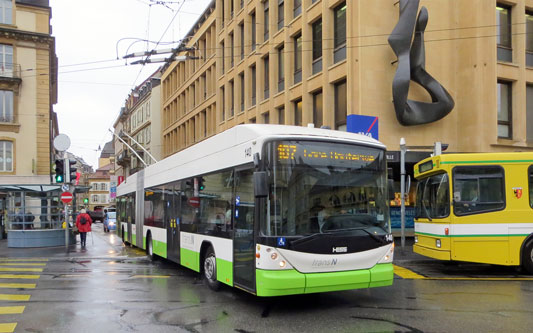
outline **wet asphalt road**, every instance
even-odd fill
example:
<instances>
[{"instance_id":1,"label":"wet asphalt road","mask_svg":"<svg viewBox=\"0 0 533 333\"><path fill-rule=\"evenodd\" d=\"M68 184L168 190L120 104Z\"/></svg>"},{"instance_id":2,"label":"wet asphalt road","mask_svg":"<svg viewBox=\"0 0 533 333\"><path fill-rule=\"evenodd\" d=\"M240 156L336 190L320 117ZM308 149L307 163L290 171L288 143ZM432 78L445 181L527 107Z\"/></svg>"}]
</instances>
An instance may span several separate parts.
<instances>
[{"instance_id":1,"label":"wet asphalt road","mask_svg":"<svg viewBox=\"0 0 533 333\"><path fill-rule=\"evenodd\" d=\"M115 235L103 233L99 223L94 230L94 246L89 235L87 251L82 252L78 244L67 253L64 249L39 249L23 250L6 248L5 241L0 241L0 268L15 268L1 274L34 275L33 278L0 278L0 312L19 312L0 314L0 333L5 324L16 324L14 332L275 332L528 332L533 324L533 277L522 275L511 268L468 264L450 265L409 254L397 255L396 265L407 269L410 274L396 277L392 287L330 293L273 298L258 298L233 288L224 288L219 292L210 291L197 274L176 264L161 260L151 263L140 250L123 246ZM29 300L3 300L1 295L30 295ZM11 288L6 287L6 283L23 284ZM21 260L33 257L34 261ZM41 262L35 258L48 259Z\"/></svg>"}]
</instances>

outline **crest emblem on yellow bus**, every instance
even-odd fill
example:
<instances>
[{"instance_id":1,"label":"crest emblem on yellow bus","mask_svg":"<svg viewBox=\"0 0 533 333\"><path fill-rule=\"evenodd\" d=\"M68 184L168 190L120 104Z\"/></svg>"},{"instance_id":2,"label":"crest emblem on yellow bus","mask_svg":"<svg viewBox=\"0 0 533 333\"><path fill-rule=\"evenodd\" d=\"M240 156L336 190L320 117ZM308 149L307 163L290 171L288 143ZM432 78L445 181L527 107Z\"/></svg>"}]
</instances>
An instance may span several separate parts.
<instances>
[{"instance_id":1,"label":"crest emblem on yellow bus","mask_svg":"<svg viewBox=\"0 0 533 333\"><path fill-rule=\"evenodd\" d=\"M515 195L517 199L520 199L522 195L522 188L520 187L514 187L512 188Z\"/></svg>"}]
</instances>

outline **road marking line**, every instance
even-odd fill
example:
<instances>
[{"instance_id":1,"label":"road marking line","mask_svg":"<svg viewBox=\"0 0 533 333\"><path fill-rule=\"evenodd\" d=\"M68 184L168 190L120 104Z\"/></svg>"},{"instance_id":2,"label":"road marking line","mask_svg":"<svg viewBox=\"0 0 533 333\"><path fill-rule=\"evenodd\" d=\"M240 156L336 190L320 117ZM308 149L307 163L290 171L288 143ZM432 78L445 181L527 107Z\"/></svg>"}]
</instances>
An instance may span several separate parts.
<instances>
[{"instance_id":1,"label":"road marking line","mask_svg":"<svg viewBox=\"0 0 533 333\"><path fill-rule=\"evenodd\" d=\"M0 266L46 266L46 263L0 263Z\"/></svg>"},{"instance_id":2,"label":"road marking line","mask_svg":"<svg viewBox=\"0 0 533 333\"><path fill-rule=\"evenodd\" d=\"M31 262L32 261L48 261L48 259L42 258L17 258L19 259L13 258L0 258L0 261L5 262L9 262L14 261L12 262L23 261L23 262L27 261Z\"/></svg>"},{"instance_id":3,"label":"road marking line","mask_svg":"<svg viewBox=\"0 0 533 333\"><path fill-rule=\"evenodd\" d=\"M12 274L0 274L0 279L39 279L40 277L40 275L30 275Z\"/></svg>"},{"instance_id":4,"label":"road marking line","mask_svg":"<svg viewBox=\"0 0 533 333\"><path fill-rule=\"evenodd\" d=\"M24 312L25 306L1 306L0 309L0 315L5 314L20 314Z\"/></svg>"},{"instance_id":5,"label":"road marking line","mask_svg":"<svg viewBox=\"0 0 533 333\"><path fill-rule=\"evenodd\" d=\"M166 275L135 275L130 278L170 278L170 276Z\"/></svg>"},{"instance_id":6,"label":"road marking line","mask_svg":"<svg viewBox=\"0 0 533 333\"><path fill-rule=\"evenodd\" d=\"M0 283L0 288L28 288L26 289L35 288L36 286L36 284L24 283Z\"/></svg>"},{"instance_id":7,"label":"road marking line","mask_svg":"<svg viewBox=\"0 0 533 333\"><path fill-rule=\"evenodd\" d=\"M533 281L533 278L512 278L514 277L508 278L496 278L480 277L476 278L460 277L427 277L424 279L433 280L463 280L468 281L472 280L481 281Z\"/></svg>"},{"instance_id":8,"label":"road marking line","mask_svg":"<svg viewBox=\"0 0 533 333\"><path fill-rule=\"evenodd\" d=\"M0 294L0 301L29 301L31 295L13 294Z\"/></svg>"},{"instance_id":9,"label":"road marking line","mask_svg":"<svg viewBox=\"0 0 533 333\"><path fill-rule=\"evenodd\" d=\"M10 333L14 332L15 328L17 325L17 323L0 323L0 333Z\"/></svg>"},{"instance_id":10,"label":"road marking line","mask_svg":"<svg viewBox=\"0 0 533 333\"><path fill-rule=\"evenodd\" d=\"M427 278L414 272L410 270L403 267L397 266L398 265L393 265L394 269L394 274L395 274L403 278L404 279L424 279Z\"/></svg>"},{"instance_id":11,"label":"road marking line","mask_svg":"<svg viewBox=\"0 0 533 333\"><path fill-rule=\"evenodd\" d=\"M41 272L44 270L41 268L14 268L0 267L0 272L16 272L20 271L31 272Z\"/></svg>"}]
</instances>

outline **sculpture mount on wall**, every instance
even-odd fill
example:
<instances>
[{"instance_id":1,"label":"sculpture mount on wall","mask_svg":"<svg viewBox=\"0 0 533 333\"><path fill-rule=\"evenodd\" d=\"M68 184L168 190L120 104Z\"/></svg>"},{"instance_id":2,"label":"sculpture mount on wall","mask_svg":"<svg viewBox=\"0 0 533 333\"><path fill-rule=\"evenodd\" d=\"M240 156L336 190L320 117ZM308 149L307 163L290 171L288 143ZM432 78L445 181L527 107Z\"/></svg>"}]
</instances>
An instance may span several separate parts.
<instances>
[{"instance_id":1,"label":"sculpture mount on wall","mask_svg":"<svg viewBox=\"0 0 533 333\"><path fill-rule=\"evenodd\" d=\"M388 39L390 45L398 59L398 66L393 81L393 101L397 119L404 126L427 124L442 119L454 109L454 100L444 87L425 70L425 57L424 34L428 21L428 11L426 7L422 7L417 17L418 8L420 0L399 0L400 12L399 20ZM409 88L411 80L422 86L431 96L432 102L422 102L408 99Z\"/></svg>"}]
</instances>

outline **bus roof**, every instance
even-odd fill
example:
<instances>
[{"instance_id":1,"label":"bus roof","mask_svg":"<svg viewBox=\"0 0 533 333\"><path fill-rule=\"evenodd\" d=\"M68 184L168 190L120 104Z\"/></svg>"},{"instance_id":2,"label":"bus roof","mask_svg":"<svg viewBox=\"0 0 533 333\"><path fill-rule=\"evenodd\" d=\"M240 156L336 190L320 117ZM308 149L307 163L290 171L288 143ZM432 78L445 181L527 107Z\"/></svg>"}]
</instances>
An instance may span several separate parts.
<instances>
[{"instance_id":1,"label":"bus roof","mask_svg":"<svg viewBox=\"0 0 533 333\"><path fill-rule=\"evenodd\" d=\"M414 176L419 177L436 171L440 169L442 165L478 165L520 163L533 163L533 152L498 152L494 153L458 153L444 154L427 158L414 165Z\"/></svg>"},{"instance_id":2,"label":"bus roof","mask_svg":"<svg viewBox=\"0 0 533 333\"><path fill-rule=\"evenodd\" d=\"M206 139L194 145L176 153L144 169L144 176L145 188L169 182L173 179L179 179L253 162L253 155L258 152L261 156L263 143L268 140L303 139L314 139L338 141L372 146L378 148L385 149L384 145L378 141L364 135L334 130L295 126L260 124L247 124L236 126ZM135 191L136 177L129 176L126 182L120 185L118 189L118 195Z\"/></svg>"}]
</instances>

